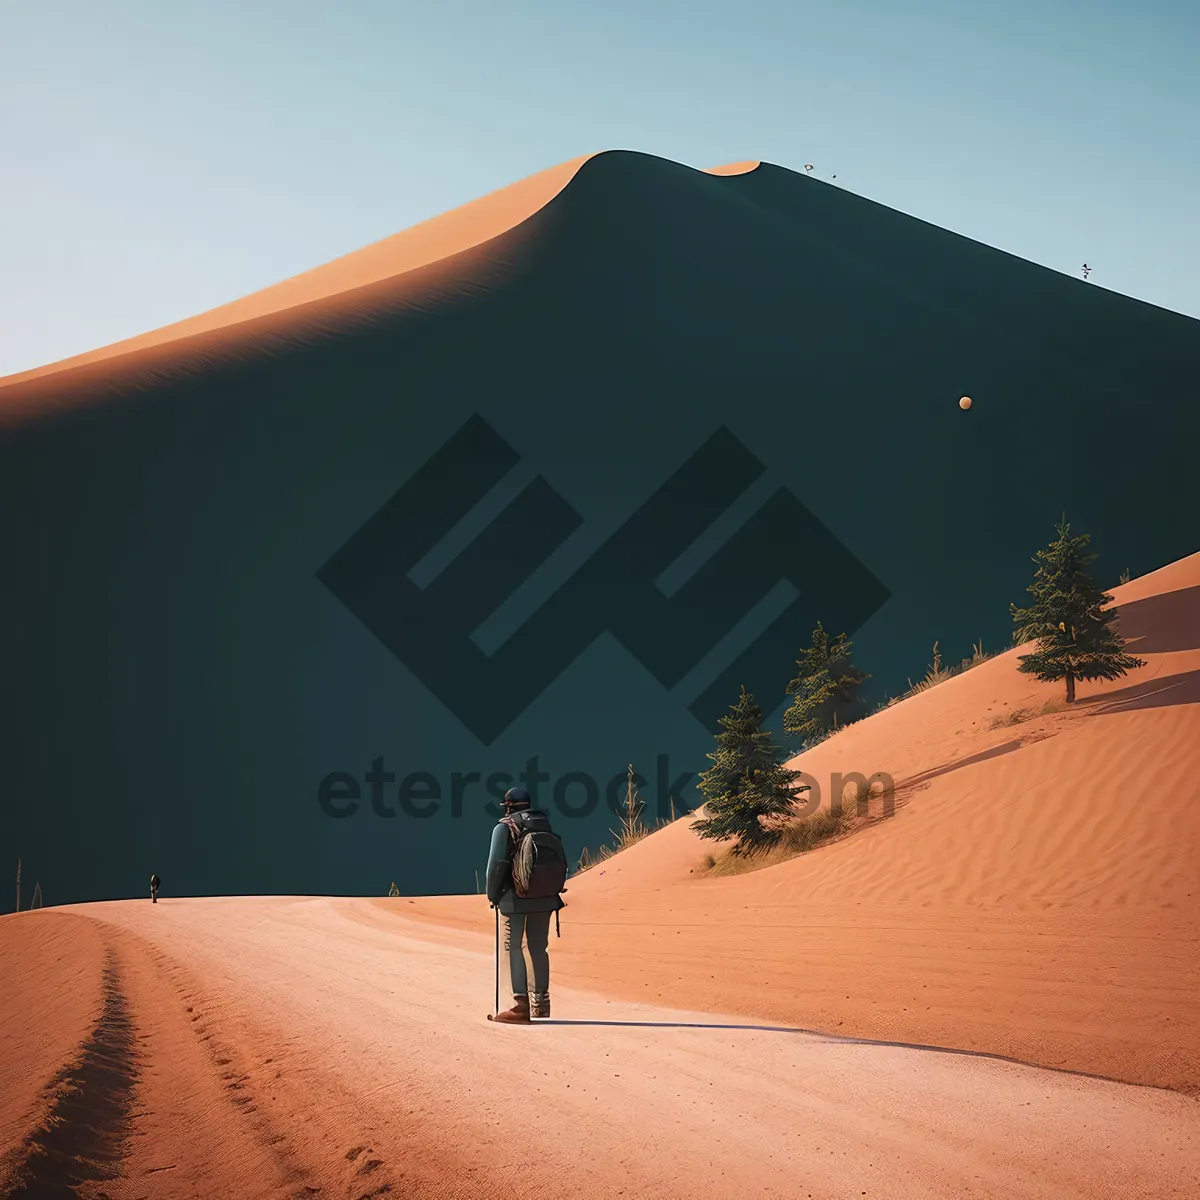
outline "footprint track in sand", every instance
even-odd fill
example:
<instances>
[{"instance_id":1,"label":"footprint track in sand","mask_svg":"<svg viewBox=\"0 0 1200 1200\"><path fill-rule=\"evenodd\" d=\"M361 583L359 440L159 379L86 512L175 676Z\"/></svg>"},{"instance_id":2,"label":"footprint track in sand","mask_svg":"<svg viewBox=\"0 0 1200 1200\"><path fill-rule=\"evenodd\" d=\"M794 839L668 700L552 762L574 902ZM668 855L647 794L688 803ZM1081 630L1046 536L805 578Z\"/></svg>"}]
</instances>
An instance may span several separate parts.
<instances>
[{"instance_id":1,"label":"footprint track in sand","mask_svg":"<svg viewBox=\"0 0 1200 1200\"><path fill-rule=\"evenodd\" d=\"M383 1159L375 1156L377 1152L369 1145L356 1145L344 1153L345 1161L356 1165L352 1176L347 1182L349 1193L354 1195L354 1200L371 1200L375 1197L389 1194L393 1191L391 1183L384 1183L368 1191L360 1193L354 1193L355 1180L373 1174L386 1165Z\"/></svg>"},{"instance_id":2,"label":"footprint track in sand","mask_svg":"<svg viewBox=\"0 0 1200 1200\"><path fill-rule=\"evenodd\" d=\"M154 971L159 972L171 983L183 1007L189 1026L213 1076L219 1083L225 1100L251 1130L253 1138L275 1162L281 1176L291 1188L301 1181L300 1189L289 1194L297 1196L318 1195L322 1189L311 1182L309 1169L286 1137L265 1112L254 1087L252 1073L243 1066L245 1056L218 1037L213 1027L220 1019L212 1014L216 1006L191 977L183 966L149 943L143 943L143 952L152 962Z\"/></svg>"},{"instance_id":3,"label":"footprint track in sand","mask_svg":"<svg viewBox=\"0 0 1200 1200\"><path fill-rule=\"evenodd\" d=\"M277 1091L288 1086L288 1061L271 1056L259 1059L254 1049L255 1039L223 997L206 989L183 964L132 932L128 936L137 942L139 956L151 972L168 982L184 1028L195 1043L223 1097L237 1115L237 1124L250 1131L256 1142L273 1160L284 1189L271 1193L292 1200L306 1200L323 1195L341 1195L350 1200L370 1200L395 1194L395 1185L388 1177L386 1159L368 1143L357 1144L339 1156L344 1161L340 1170L318 1152L313 1162L313 1139L300 1151L283 1131L285 1125L271 1116Z\"/></svg>"}]
</instances>

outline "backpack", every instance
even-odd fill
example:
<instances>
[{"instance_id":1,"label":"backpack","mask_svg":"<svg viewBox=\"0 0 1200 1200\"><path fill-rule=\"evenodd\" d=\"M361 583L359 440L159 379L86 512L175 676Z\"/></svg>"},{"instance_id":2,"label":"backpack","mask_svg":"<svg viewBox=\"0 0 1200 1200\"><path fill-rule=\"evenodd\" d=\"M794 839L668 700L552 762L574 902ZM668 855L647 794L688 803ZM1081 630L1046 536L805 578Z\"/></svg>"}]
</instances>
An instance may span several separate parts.
<instances>
[{"instance_id":1,"label":"backpack","mask_svg":"<svg viewBox=\"0 0 1200 1200\"><path fill-rule=\"evenodd\" d=\"M503 818L501 822L507 826L514 841L510 859L514 894L521 898L548 898L562 893L568 873L568 864L561 838L551 830L547 818L540 812L532 823L520 818L526 814Z\"/></svg>"}]
</instances>

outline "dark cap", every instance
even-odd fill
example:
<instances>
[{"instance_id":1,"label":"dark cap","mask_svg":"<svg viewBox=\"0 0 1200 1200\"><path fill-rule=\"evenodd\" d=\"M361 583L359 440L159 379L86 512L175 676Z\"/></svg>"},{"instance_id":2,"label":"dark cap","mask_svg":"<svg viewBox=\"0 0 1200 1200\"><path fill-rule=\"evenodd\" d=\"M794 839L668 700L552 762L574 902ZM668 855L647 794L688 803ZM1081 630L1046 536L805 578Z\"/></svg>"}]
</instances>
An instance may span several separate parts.
<instances>
[{"instance_id":1,"label":"dark cap","mask_svg":"<svg viewBox=\"0 0 1200 1200\"><path fill-rule=\"evenodd\" d=\"M515 787L506 792L503 803L506 808L521 808L530 806L530 797L528 793L525 789L519 787Z\"/></svg>"}]
</instances>

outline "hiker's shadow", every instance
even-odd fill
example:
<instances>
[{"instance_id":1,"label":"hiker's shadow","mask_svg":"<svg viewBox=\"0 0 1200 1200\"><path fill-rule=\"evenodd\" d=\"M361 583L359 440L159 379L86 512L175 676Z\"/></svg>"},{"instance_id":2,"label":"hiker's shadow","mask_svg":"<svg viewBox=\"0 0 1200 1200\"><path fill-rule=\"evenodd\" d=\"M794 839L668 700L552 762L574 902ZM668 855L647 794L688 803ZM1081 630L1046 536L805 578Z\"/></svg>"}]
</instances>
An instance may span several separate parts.
<instances>
[{"instance_id":1,"label":"hiker's shadow","mask_svg":"<svg viewBox=\"0 0 1200 1200\"><path fill-rule=\"evenodd\" d=\"M1060 1067L987 1051L919 1043L844 1035L809 1028L751 1024L660 1021L630 1021L593 1019L548 1019L539 1019L535 1024L540 1025L681 1029L764 1032L806 1036L811 1042L828 1045L861 1046L919 1051L957 1057L978 1058L1046 1071L1112 1082L1121 1082L1113 1077L1072 1068Z\"/></svg>"},{"instance_id":2,"label":"hiker's shadow","mask_svg":"<svg viewBox=\"0 0 1200 1200\"><path fill-rule=\"evenodd\" d=\"M548 1018L537 1020L538 1025L631 1027L632 1028L655 1028L733 1030L803 1034L822 1036L818 1031L804 1028L756 1025L657 1021L631 1021L591 1019L562 1019Z\"/></svg>"}]
</instances>

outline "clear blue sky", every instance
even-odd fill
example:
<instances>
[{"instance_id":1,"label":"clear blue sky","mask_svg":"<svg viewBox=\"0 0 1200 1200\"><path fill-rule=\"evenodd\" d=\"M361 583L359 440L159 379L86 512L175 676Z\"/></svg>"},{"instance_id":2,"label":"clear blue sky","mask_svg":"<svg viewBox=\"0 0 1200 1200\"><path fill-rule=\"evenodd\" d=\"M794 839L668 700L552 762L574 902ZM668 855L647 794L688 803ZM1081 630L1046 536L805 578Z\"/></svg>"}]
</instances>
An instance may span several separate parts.
<instances>
[{"instance_id":1,"label":"clear blue sky","mask_svg":"<svg viewBox=\"0 0 1200 1200\"><path fill-rule=\"evenodd\" d=\"M309 268L564 159L610 147L641 150L700 167L754 157L836 178L836 185L1066 273L1091 263L1091 283L1200 317L1200 4L1195 0L1007 0L593 0L342 0L338 3L215 0L185 7L176 0L0 0L0 374L24 369L180 319Z\"/></svg>"}]
</instances>

